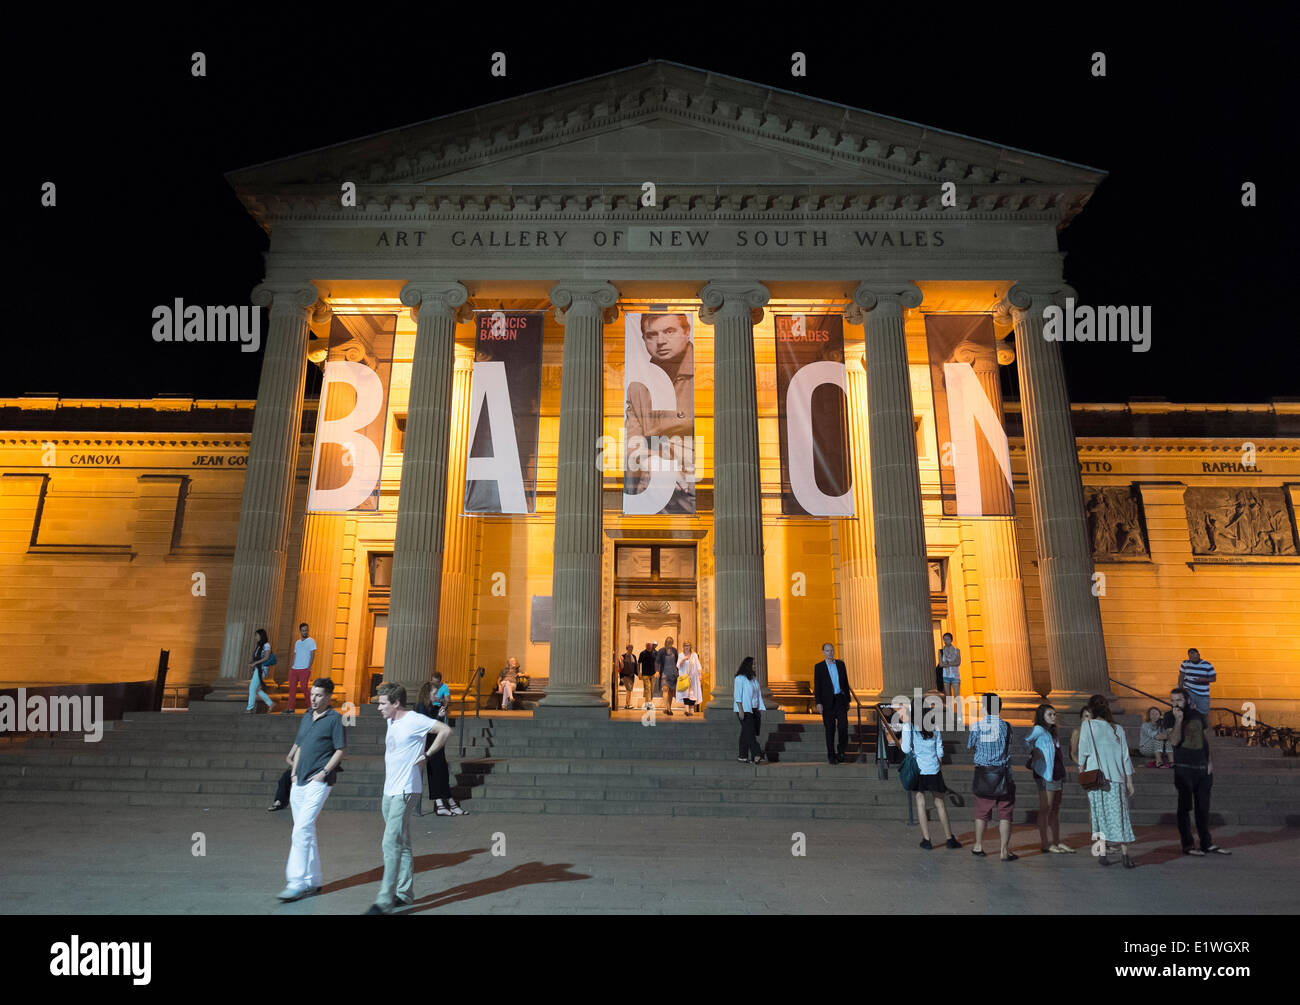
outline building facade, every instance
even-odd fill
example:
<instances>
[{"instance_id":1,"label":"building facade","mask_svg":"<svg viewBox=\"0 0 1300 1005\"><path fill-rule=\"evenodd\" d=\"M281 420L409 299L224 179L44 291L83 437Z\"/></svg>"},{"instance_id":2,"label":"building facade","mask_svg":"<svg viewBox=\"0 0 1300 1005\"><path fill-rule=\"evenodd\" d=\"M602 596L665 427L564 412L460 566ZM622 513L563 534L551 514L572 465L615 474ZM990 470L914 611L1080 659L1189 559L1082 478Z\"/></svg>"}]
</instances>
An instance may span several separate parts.
<instances>
[{"instance_id":1,"label":"building facade","mask_svg":"<svg viewBox=\"0 0 1300 1005\"><path fill-rule=\"evenodd\" d=\"M229 180L272 240L254 303L265 308L265 358L256 402L76 402L29 398L1 402L6 634L20 657L12 680L140 679L166 647L182 683L231 683L243 676L258 626L284 651L299 621L309 621L336 682L363 698L375 674L415 686L436 666L453 683L514 656L547 686L538 714L603 714L609 703L612 654L650 639L692 640L704 660L712 703L727 706L736 665L753 655L764 681L809 679L823 642L834 641L863 697L931 686L939 635L951 630L963 652L963 691L995 689L1020 704L1124 692L1112 679L1160 693L1192 644L1221 668L1218 694L1285 720L1300 697L1284 615L1300 607L1295 511L1300 483L1300 406L1069 405L1059 347L1043 330L1067 297L1056 239L1103 177L1094 170L675 65L654 63L234 173ZM305 381L310 364L349 363L388 377L373 431L375 490L341 508L309 504L330 463L350 481L359 442L323 430ZM534 394L510 398L525 490L524 512L480 499L482 465L507 453L486 377L485 326L531 315L540 335ZM784 355L806 326L838 337L812 365L834 364L833 389L803 383L810 409L840 407L841 479L824 432L793 420L799 370ZM632 503L647 484L626 444L649 418L663 429L689 428L688 462L677 455L660 506ZM937 383L979 399L1005 430L1007 449L960 447ZM674 318L690 329L689 356L675 356L667 395L641 416L632 375L673 339ZM986 487L1005 476L1013 508L972 512L950 477L966 459ZM933 334L948 318L990 333L938 346ZM1129 345L1097 343L1094 352L1126 353Z\"/></svg>"}]
</instances>

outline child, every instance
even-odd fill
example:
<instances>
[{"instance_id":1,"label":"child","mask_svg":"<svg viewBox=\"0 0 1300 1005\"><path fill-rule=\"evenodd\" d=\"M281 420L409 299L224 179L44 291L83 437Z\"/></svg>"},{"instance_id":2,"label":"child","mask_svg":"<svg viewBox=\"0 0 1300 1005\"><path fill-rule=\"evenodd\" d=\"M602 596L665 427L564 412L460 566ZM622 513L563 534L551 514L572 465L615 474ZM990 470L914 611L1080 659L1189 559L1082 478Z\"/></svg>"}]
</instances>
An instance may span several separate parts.
<instances>
[{"instance_id":1,"label":"child","mask_svg":"<svg viewBox=\"0 0 1300 1005\"><path fill-rule=\"evenodd\" d=\"M1147 709L1146 720L1142 725L1140 733L1139 752L1152 759L1147 762L1146 767L1171 767L1167 741L1168 734L1161 726L1162 713L1159 708L1153 706Z\"/></svg>"}]
</instances>

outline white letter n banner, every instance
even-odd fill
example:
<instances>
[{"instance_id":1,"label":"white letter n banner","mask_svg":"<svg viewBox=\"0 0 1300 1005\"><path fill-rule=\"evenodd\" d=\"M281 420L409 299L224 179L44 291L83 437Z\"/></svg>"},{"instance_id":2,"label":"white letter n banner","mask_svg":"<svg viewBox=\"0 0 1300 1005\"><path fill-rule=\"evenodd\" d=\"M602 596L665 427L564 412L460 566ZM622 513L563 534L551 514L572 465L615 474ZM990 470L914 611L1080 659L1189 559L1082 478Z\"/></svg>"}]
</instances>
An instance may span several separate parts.
<instances>
[{"instance_id":1,"label":"white letter n banner","mask_svg":"<svg viewBox=\"0 0 1300 1005\"><path fill-rule=\"evenodd\" d=\"M992 317L985 315L928 315L925 320L940 461L941 493L944 515L967 517L1014 515L1014 499L1008 440L997 404L999 375Z\"/></svg>"},{"instance_id":2,"label":"white letter n banner","mask_svg":"<svg viewBox=\"0 0 1300 1005\"><path fill-rule=\"evenodd\" d=\"M781 461L783 514L846 517L854 516L851 467L847 421L847 392L844 359L843 323L841 315L776 315L774 319L776 336L777 389Z\"/></svg>"},{"instance_id":3,"label":"white letter n banner","mask_svg":"<svg viewBox=\"0 0 1300 1005\"><path fill-rule=\"evenodd\" d=\"M307 506L308 512L378 511L388 394L396 326L395 315L333 315L320 395Z\"/></svg>"}]
</instances>

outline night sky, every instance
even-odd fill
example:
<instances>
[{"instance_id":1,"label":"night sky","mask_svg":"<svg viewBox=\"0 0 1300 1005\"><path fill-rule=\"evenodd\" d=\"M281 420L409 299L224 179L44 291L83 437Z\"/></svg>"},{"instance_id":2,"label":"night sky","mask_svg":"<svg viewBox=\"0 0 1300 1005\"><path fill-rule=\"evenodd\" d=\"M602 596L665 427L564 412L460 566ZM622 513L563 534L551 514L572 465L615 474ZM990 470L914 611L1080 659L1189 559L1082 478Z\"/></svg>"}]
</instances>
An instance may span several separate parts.
<instances>
[{"instance_id":1,"label":"night sky","mask_svg":"<svg viewBox=\"0 0 1300 1005\"><path fill-rule=\"evenodd\" d=\"M1297 163L1294 30L1235 4L1223 23L1155 25L1077 17L1062 23L998 12L945 20L940 8L914 8L893 18L873 6L857 25L806 4L764 31L758 13L696 11L686 17L648 6L638 21L618 21L633 4L582 15L539 7L536 23L468 4L459 18L442 5L397 13L352 6L347 18L300 8L289 15L222 13L194 26L73 23L11 33L16 62L8 66L18 230L10 257L23 281L15 298L22 325L19 356L0 376L0 395L42 392L71 396L255 397L262 355L152 342L150 310L161 303L244 304L261 277L266 239L222 177L230 170L660 58L1100 168L1110 175L1062 238L1067 278L1085 303L1152 306L1153 349L1142 355L1122 344L1062 346L1073 401L1106 401L1161 394L1174 401L1260 401L1300 394L1292 297L1298 195L1283 165ZM489 76L490 55L507 52L508 77ZM807 53L808 77L790 76L790 53ZM190 53L207 53L208 77L191 77ZM58 207L40 207L40 185L57 183ZM1242 182L1258 185L1258 207L1241 207ZM1106 52L1108 76L1091 76L1091 53Z\"/></svg>"}]
</instances>

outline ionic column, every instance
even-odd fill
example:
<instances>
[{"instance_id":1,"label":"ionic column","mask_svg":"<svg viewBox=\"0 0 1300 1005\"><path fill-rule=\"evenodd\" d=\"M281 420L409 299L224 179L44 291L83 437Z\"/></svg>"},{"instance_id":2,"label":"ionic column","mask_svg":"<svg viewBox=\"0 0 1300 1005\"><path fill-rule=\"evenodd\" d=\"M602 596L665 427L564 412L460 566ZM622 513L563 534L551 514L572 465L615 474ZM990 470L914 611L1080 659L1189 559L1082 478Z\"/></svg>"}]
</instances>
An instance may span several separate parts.
<instances>
[{"instance_id":1,"label":"ionic column","mask_svg":"<svg viewBox=\"0 0 1300 1005\"><path fill-rule=\"evenodd\" d=\"M395 542L385 661L385 681L404 684L412 704L419 687L435 668L441 595L452 384L455 358L455 326L459 311L468 298L464 285L453 283L410 283L401 290L400 299L416 314L417 330L411 376Z\"/></svg>"},{"instance_id":2,"label":"ionic column","mask_svg":"<svg viewBox=\"0 0 1300 1005\"><path fill-rule=\"evenodd\" d=\"M965 521L974 543L978 570L985 656L993 666L991 688L996 690L1007 707L1037 706L1041 698L1033 689L1028 630L1017 549L1014 516L986 516ZM1005 426L998 371L999 365L1009 365L1015 359L1013 351L1003 346L993 348L978 342L963 342L954 352L954 360L971 364L986 397ZM980 477L983 485L1005 480L1002 470L987 450L980 454Z\"/></svg>"},{"instance_id":3,"label":"ionic column","mask_svg":"<svg viewBox=\"0 0 1300 1005\"><path fill-rule=\"evenodd\" d=\"M603 325L617 318L618 291L608 283L554 287L550 295L559 322L565 326L555 518L552 633L547 693L537 707L543 715L578 708L601 714L607 708L602 673L606 665L601 648L602 470L597 458L603 432Z\"/></svg>"},{"instance_id":4,"label":"ionic column","mask_svg":"<svg viewBox=\"0 0 1300 1005\"><path fill-rule=\"evenodd\" d=\"M843 546L840 571L844 602L844 655L851 685L862 699L879 695L882 687L879 616L873 534L865 359L853 352L846 361L846 374L855 517L841 521Z\"/></svg>"},{"instance_id":5,"label":"ionic column","mask_svg":"<svg viewBox=\"0 0 1300 1005\"><path fill-rule=\"evenodd\" d=\"M766 658L766 627L762 527L761 477L758 439L756 378L753 327L763 316L762 308L769 298L768 289L754 281L709 282L700 292L700 320L714 327L715 350L714 453L714 542L716 609L714 673L715 688L708 708L728 713L732 710L734 676L745 657L752 656L765 696L769 694Z\"/></svg>"},{"instance_id":6,"label":"ionic column","mask_svg":"<svg viewBox=\"0 0 1300 1005\"><path fill-rule=\"evenodd\" d=\"M449 685L468 681L470 671L471 587L472 535L474 521L464 514L465 477L473 359L473 348L457 346L452 401L452 417L448 482L442 595L444 599L439 626L438 665Z\"/></svg>"},{"instance_id":7,"label":"ionic column","mask_svg":"<svg viewBox=\"0 0 1300 1005\"><path fill-rule=\"evenodd\" d=\"M872 506L884 695L911 695L914 687L933 689L935 665L923 515L903 311L920 305L922 293L914 284L877 288L861 284L852 297L859 312L845 315L864 326Z\"/></svg>"},{"instance_id":8,"label":"ionic column","mask_svg":"<svg viewBox=\"0 0 1300 1005\"><path fill-rule=\"evenodd\" d=\"M264 627L270 639L276 639L289 540L292 502L302 417L310 317L320 298L316 286L300 282L269 282L258 286L252 293L252 303L269 309L266 343L241 503L239 527L228 598L220 671L222 681L247 680L255 630Z\"/></svg>"},{"instance_id":9,"label":"ionic column","mask_svg":"<svg viewBox=\"0 0 1300 1005\"><path fill-rule=\"evenodd\" d=\"M1043 338L1043 311L1068 292L1062 288L1030 288L1018 284L1009 291L1005 301L1015 328L1023 423L1052 690L1047 699L1055 704L1077 703L1094 693L1110 693L1100 609L1092 590L1093 563L1086 528L1076 447L1059 346Z\"/></svg>"}]
</instances>

